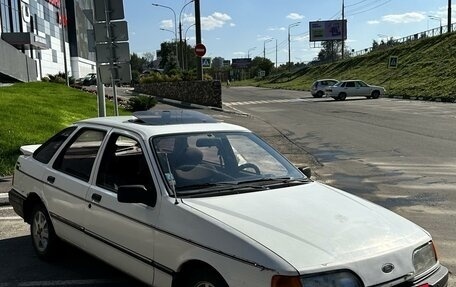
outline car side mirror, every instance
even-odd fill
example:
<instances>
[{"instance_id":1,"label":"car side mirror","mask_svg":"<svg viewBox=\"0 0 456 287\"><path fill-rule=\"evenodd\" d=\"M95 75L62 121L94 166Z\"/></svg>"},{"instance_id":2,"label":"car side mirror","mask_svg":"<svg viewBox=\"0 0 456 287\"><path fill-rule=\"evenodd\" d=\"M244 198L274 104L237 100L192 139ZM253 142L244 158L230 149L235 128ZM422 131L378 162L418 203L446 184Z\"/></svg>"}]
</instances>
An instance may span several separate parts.
<instances>
[{"instance_id":1,"label":"car side mirror","mask_svg":"<svg viewBox=\"0 0 456 287\"><path fill-rule=\"evenodd\" d=\"M310 179L312 175L312 173L311 168L307 166L302 166L304 167L298 167L298 168L306 177Z\"/></svg>"},{"instance_id":2,"label":"car side mirror","mask_svg":"<svg viewBox=\"0 0 456 287\"><path fill-rule=\"evenodd\" d=\"M152 207L156 206L157 196L155 190L149 190L143 185L123 185L118 187L117 194L117 200L122 203L143 203Z\"/></svg>"}]
</instances>

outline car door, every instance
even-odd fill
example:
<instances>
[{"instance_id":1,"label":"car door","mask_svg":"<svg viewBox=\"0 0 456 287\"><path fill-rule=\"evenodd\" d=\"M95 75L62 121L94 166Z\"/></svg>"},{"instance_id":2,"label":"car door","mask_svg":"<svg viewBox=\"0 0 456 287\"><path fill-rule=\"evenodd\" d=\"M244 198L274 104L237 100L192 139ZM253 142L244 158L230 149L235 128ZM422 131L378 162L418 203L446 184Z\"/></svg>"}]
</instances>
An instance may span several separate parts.
<instances>
[{"instance_id":1,"label":"car door","mask_svg":"<svg viewBox=\"0 0 456 287\"><path fill-rule=\"evenodd\" d=\"M344 91L347 95L348 96L356 96L357 94L357 88L355 84L355 82L350 81L345 83Z\"/></svg>"},{"instance_id":2,"label":"car door","mask_svg":"<svg viewBox=\"0 0 456 287\"><path fill-rule=\"evenodd\" d=\"M358 91L357 95L362 96L366 96L370 95L370 87L365 83L361 81L357 81L356 84L358 88Z\"/></svg>"},{"instance_id":3,"label":"car door","mask_svg":"<svg viewBox=\"0 0 456 287\"><path fill-rule=\"evenodd\" d=\"M142 185L151 193L156 191L150 164L148 158L150 158L142 140L137 135L113 129L106 142L98 167L98 172L94 181L87 194L87 201L85 217L86 232L91 235L88 241L87 250L113 265L151 285L154 278L154 230L159 214L159 201L153 206L140 203L119 203L117 193L120 186Z\"/></svg>"},{"instance_id":4,"label":"car door","mask_svg":"<svg viewBox=\"0 0 456 287\"><path fill-rule=\"evenodd\" d=\"M53 220L54 227L58 236L80 247L84 247L85 243L85 238L83 216L86 204L85 200L90 184L89 182L94 164L102 143L107 132L106 130L87 127L83 127L76 131L72 137L56 157L52 165L47 167L43 176L45 198L49 214Z\"/></svg>"}]
</instances>

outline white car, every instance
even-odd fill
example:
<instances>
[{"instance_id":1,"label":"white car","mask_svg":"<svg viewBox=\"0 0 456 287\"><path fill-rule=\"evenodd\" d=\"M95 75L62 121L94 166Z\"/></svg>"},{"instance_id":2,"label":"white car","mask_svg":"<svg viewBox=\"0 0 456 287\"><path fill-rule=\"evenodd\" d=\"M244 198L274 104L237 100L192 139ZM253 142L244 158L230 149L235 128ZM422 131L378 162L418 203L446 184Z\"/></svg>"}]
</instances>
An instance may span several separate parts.
<instances>
[{"instance_id":1,"label":"white car","mask_svg":"<svg viewBox=\"0 0 456 287\"><path fill-rule=\"evenodd\" d=\"M348 97L359 96L364 96L369 99L371 98L376 99L385 94L385 89L379 86L369 85L364 82L360 80L345 80L347 81L342 81L332 86L330 86L325 89L325 93L327 97L331 97L337 100L344 100Z\"/></svg>"},{"instance_id":2,"label":"white car","mask_svg":"<svg viewBox=\"0 0 456 287\"><path fill-rule=\"evenodd\" d=\"M313 97L318 98L320 98L324 96L325 94L325 89L330 86L332 86L338 83L338 80L332 79L321 79L323 80L318 80L313 83L310 89L310 91Z\"/></svg>"},{"instance_id":3,"label":"white car","mask_svg":"<svg viewBox=\"0 0 456 287\"><path fill-rule=\"evenodd\" d=\"M78 247L152 286L228 287L337 286L357 287L374 286L447 286L448 270L439 263L430 234L415 224L384 208L335 188L310 180L308 170L297 168L252 132L239 126L218 122L205 114L184 110L142 112L129 116L97 118L80 121L58 133L42 145L24 146L15 168L13 188L8 195L16 213L31 225L31 238L38 256L45 259L58 255L56 241L61 239Z\"/></svg>"}]
</instances>

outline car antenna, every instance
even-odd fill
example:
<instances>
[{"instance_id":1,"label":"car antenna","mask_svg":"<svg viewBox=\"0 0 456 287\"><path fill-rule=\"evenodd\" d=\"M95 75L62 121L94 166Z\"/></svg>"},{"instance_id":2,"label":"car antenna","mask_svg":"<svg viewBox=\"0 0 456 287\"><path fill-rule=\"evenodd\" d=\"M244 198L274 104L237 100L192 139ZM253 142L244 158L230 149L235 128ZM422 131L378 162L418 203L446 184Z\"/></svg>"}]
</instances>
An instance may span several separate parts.
<instances>
[{"instance_id":1,"label":"car antenna","mask_svg":"<svg viewBox=\"0 0 456 287\"><path fill-rule=\"evenodd\" d=\"M175 200L174 204L176 205L179 204L177 197L176 186L175 188L176 182L172 173L171 170L167 153L163 153L165 154L166 162L168 170L168 173L165 173L167 180L170 185L172 191L174 195Z\"/></svg>"}]
</instances>

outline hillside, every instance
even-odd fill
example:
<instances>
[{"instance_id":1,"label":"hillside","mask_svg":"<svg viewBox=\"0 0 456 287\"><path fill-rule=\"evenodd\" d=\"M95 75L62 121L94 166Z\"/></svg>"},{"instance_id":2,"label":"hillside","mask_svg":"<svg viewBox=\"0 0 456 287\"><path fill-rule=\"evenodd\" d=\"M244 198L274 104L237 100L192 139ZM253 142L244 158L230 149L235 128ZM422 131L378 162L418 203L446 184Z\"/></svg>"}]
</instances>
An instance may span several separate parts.
<instances>
[{"instance_id":1,"label":"hillside","mask_svg":"<svg viewBox=\"0 0 456 287\"><path fill-rule=\"evenodd\" d=\"M381 85L387 89L387 93L389 97L400 96L405 98L416 97L422 97L426 99L434 99L439 98L443 101L456 101L456 33L413 41L389 48L373 52L334 63L304 68L292 74L284 74L280 76L273 76L260 81L249 82L249 84L265 87L304 90L308 90L315 79L332 78L341 80L348 79L361 79L370 84ZM388 68L387 64L390 56L398 56L399 62L397 69Z\"/></svg>"}]
</instances>

